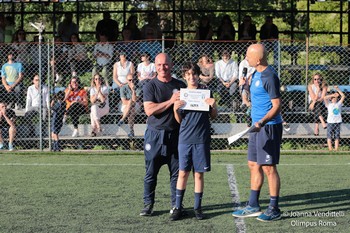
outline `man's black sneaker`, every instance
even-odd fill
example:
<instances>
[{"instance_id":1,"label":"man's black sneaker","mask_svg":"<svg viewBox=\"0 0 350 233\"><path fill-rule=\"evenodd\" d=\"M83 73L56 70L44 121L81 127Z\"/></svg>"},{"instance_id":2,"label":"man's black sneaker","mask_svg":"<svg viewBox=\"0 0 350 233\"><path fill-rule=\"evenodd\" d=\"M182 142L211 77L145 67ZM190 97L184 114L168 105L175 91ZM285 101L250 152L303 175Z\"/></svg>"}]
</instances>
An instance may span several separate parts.
<instances>
[{"instance_id":1,"label":"man's black sneaker","mask_svg":"<svg viewBox=\"0 0 350 233\"><path fill-rule=\"evenodd\" d=\"M194 209L196 219L199 220L200 220L204 219L204 215L203 214L202 209L196 209L195 211Z\"/></svg>"},{"instance_id":2,"label":"man's black sneaker","mask_svg":"<svg viewBox=\"0 0 350 233\"><path fill-rule=\"evenodd\" d=\"M173 211L173 212L170 216L170 220L173 221L179 220L182 216L183 215L181 207L180 209L175 208Z\"/></svg>"},{"instance_id":3,"label":"man's black sneaker","mask_svg":"<svg viewBox=\"0 0 350 233\"><path fill-rule=\"evenodd\" d=\"M146 204L140 213L140 216L151 216L153 212L153 204Z\"/></svg>"}]
</instances>

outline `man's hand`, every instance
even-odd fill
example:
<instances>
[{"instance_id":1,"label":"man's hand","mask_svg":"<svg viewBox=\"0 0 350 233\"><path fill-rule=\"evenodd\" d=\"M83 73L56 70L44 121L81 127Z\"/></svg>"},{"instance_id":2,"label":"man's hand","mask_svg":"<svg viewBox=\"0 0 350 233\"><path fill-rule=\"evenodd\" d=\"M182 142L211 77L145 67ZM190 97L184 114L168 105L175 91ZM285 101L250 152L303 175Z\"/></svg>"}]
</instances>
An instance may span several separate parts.
<instances>
[{"instance_id":1,"label":"man's hand","mask_svg":"<svg viewBox=\"0 0 350 233\"><path fill-rule=\"evenodd\" d=\"M174 92L170 100L172 104L173 102L173 104L178 100L180 100L180 92L178 91L176 92Z\"/></svg>"}]
</instances>

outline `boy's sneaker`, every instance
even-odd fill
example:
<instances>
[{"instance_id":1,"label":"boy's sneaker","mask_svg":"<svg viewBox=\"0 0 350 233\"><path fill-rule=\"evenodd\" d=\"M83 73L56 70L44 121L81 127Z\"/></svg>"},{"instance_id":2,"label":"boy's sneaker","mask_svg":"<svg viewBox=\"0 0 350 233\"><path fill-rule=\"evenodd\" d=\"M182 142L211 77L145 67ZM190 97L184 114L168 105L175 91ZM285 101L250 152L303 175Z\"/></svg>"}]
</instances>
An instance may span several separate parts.
<instances>
[{"instance_id":1,"label":"boy's sneaker","mask_svg":"<svg viewBox=\"0 0 350 233\"><path fill-rule=\"evenodd\" d=\"M269 206L267 210L265 212L258 216L257 220L265 222L273 221L281 219L281 212L279 208L277 208Z\"/></svg>"},{"instance_id":2,"label":"boy's sneaker","mask_svg":"<svg viewBox=\"0 0 350 233\"><path fill-rule=\"evenodd\" d=\"M13 151L14 149L13 145L10 145L9 143L8 149L9 151Z\"/></svg>"},{"instance_id":3,"label":"boy's sneaker","mask_svg":"<svg viewBox=\"0 0 350 233\"><path fill-rule=\"evenodd\" d=\"M283 124L283 129L287 132L291 131L290 130L290 125L288 123L284 123L286 124Z\"/></svg>"},{"instance_id":4,"label":"boy's sneaker","mask_svg":"<svg viewBox=\"0 0 350 233\"><path fill-rule=\"evenodd\" d=\"M183 215L182 210L182 208L176 209L178 208L175 208L172 213L170 217L170 220L173 221L179 220Z\"/></svg>"},{"instance_id":5,"label":"boy's sneaker","mask_svg":"<svg viewBox=\"0 0 350 233\"><path fill-rule=\"evenodd\" d=\"M140 216L151 216L153 212L153 204L146 204L140 213Z\"/></svg>"},{"instance_id":6,"label":"boy's sneaker","mask_svg":"<svg viewBox=\"0 0 350 233\"><path fill-rule=\"evenodd\" d=\"M203 220L204 218L203 212L202 209L196 209L195 211L194 209L195 216L197 220Z\"/></svg>"},{"instance_id":7,"label":"boy's sneaker","mask_svg":"<svg viewBox=\"0 0 350 233\"><path fill-rule=\"evenodd\" d=\"M260 216L262 212L261 211L260 207L252 207L248 205L245 208L232 212L232 215L235 217L245 218L246 217L253 217Z\"/></svg>"}]
</instances>

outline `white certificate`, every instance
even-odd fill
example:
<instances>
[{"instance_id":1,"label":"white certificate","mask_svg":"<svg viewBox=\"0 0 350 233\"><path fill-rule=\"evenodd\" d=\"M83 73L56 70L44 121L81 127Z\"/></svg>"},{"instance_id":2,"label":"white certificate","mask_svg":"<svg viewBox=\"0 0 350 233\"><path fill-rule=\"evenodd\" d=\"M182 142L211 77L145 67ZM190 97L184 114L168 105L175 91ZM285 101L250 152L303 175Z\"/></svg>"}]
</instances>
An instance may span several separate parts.
<instances>
[{"instance_id":1,"label":"white certificate","mask_svg":"<svg viewBox=\"0 0 350 233\"><path fill-rule=\"evenodd\" d=\"M181 100L185 101L185 105L180 108L186 110L205 111L209 111L209 106L206 102L205 104L205 99L210 98L210 90L198 89L187 89L181 88L180 91L180 100Z\"/></svg>"}]
</instances>

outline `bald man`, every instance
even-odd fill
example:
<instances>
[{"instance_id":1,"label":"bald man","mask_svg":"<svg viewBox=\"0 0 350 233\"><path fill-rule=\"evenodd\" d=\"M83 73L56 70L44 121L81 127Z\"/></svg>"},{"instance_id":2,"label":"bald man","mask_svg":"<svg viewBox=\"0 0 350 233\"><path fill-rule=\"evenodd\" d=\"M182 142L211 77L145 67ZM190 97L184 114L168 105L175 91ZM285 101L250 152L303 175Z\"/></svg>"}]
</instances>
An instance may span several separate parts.
<instances>
[{"instance_id":1,"label":"bald man","mask_svg":"<svg viewBox=\"0 0 350 233\"><path fill-rule=\"evenodd\" d=\"M280 187L280 178L276 166L279 162L280 154L280 146L282 138L282 118L280 113L281 109L281 99L279 78L272 68L268 66L267 57L267 52L263 44L252 44L247 48L246 58L250 66L256 69L252 76L250 87L252 109L251 114L252 122L256 128L255 132L250 133L248 147L248 165L250 172L250 176L251 190L248 205L244 208L233 212L232 215L236 217L252 217L257 216L258 220L266 222L277 220L281 218L281 212L278 207L278 203ZM260 191L264 180L264 173L268 180L270 196L270 203L266 211L262 214L259 202Z\"/></svg>"},{"instance_id":2,"label":"bald man","mask_svg":"<svg viewBox=\"0 0 350 233\"><path fill-rule=\"evenodd\" d=\"M171 194L171 201L172 207L171 212L175 208L176 202L176 185L179 171L178 150L178 146L179 124L174 117L173 106L175 101L179 100L180 96L180 88L186 88L185 83L171 77L171 70L173 66L172 61L168 54L164 53L159 53L155 59L155 66L157 74L156 78L151 79L148 83L143 86L143 99L145 112L148 117L147 122L147 128L144 137L144 148L146 171L144 179L144 207L140 213L141 216L148 216L152 215L155 198L155 191L157 183L157 176L162 165L167 164L170 172Z\"/></svg>"}]
</instances>

